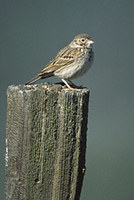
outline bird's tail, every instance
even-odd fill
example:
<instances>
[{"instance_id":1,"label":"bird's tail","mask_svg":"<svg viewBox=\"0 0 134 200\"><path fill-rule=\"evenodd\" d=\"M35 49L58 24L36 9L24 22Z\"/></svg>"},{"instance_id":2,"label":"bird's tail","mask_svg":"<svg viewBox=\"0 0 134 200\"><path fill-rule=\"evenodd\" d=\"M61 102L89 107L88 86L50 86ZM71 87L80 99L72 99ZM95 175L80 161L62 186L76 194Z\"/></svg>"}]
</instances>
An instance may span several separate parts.
<instances>
[{"instance_id":1,"label":"bird's tail","mask_svg":"<svg viewBox=\"0 0 134 200\"><path fill-rule=\"evenodd\" d=\"M32 79L26 83L24 84L27 85L32 84L33 83L41 78L38 74L37 76L36 76Z\"/></svg>"},{"instance_id":2,"label":"bird's tail","mask_svg":"<svg viewBox=\"0 0 134 200\"><path fill-rule=\"evenodd\" d=\"M39 74L32 79L26 83L24 84L27 85L28 85L33 83L40 79L49 78L47 77L53 76L53 72L49 72L47 73L43 73L45 74L41 73Z\"/></svg>"}]
</instances>

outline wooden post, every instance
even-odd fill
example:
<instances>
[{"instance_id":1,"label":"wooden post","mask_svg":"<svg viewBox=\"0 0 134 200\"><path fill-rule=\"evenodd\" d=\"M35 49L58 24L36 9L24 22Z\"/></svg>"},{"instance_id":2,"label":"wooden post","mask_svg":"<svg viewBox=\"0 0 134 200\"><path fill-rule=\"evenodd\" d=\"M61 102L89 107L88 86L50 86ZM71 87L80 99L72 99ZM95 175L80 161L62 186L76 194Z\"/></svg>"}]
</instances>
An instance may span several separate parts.
<instances>
[{"instance_id":1,"label":"wooden post","mask_svg":"<svg viewBox=\"0 0 134 200\"><path fill-rule=\"evenodd\" d=\"M7 92L8 109L7 110L7 124L6 147L6 200L79 200L85 168L86 136L87 128L88 108L89 92L86 88L79 91L74 91L66 90L59 84L52 85L52 84L45 83L38 85L29 85L9 86Z\"/></svg>"}]
</instances>

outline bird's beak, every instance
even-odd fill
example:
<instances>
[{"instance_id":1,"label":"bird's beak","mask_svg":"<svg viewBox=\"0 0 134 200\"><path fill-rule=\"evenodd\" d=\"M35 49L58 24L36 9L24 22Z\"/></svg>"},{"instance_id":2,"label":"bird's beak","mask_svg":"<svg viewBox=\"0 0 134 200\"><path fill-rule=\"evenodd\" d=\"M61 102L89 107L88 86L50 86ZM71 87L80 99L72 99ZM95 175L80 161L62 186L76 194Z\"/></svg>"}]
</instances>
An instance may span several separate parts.
<instances>
[{"instance_id":1,"label":"bird's beak","mask_svg":"<svg viewBox=\"0 0 134 200\"><path fill-rule=\"evenodd\" d=\"M90 40L89 42L90 44L94 44L94 41Z\"/></svg>"},{"instance_id":2,"label":"bird's beak","mask_svg":"<svg viewBox=\"0 0 134 200\"><path fill-rule=\"evenodd\" d=\"M94 41L90 40L89 40L87 44L87 48L91 48L92 44L94 44Z\"/></svg>"}]
</instances>

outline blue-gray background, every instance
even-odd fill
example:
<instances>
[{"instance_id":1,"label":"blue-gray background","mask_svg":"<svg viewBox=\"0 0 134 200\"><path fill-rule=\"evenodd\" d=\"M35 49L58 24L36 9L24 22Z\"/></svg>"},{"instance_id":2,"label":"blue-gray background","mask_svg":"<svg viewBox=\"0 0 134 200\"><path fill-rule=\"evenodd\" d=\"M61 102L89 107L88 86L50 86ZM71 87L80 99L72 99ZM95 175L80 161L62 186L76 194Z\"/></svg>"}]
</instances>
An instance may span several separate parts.
<instances>
[{"instance_id":1,"label":"blue-gray background","mask_svg":"<svg viewBox=\"0 0 134 200\"><path fill-rule=\"evenodd\" d=\"M88 130L86 173L82 189L81 200L134 200L134 0L73 0L69 1L57 0L22 0L0 0L0 107L0 175L0 199L4 200L4 163L5 141L6 105L6 90L9 84L23 84L39 72L56 54L58 50L68 44L77 33L86 33L90 34L95 42L94 46L95 58L92 69L86 75L74 81L77 85L83 85L89 88L91 93L90 98ZM58 78L50 78L44 81L57 82Z\"/></svg>"}]
</instances>

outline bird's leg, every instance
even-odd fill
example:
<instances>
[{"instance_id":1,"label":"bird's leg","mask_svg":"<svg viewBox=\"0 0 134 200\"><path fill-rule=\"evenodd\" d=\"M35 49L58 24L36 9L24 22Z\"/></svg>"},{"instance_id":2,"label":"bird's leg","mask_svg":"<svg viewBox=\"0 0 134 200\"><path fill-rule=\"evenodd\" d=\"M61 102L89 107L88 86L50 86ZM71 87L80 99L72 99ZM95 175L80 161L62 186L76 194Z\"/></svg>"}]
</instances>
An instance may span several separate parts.
<instances>
[{"instance_id":1,"label":"bird's leg","mask_svg":"<svg viewBox=\"0 0 134 200\"><path fill-rule=\"evenodd\" d=\"M61 79L70 90L75 90L80 91L80 89L76 88L72 88L67 82L65 79ZM69 80L69 82L70 82L70 81Z\"/></svg>"},{"instance_id":2,"label":"bird's leg","mask_svg":"<svg viewBox=\"0 0 134 200\"><path fill-rule=\"evenodd\" d=\"M82 85L78 86L73 83L72 81L68 80L68 81L72 86L77 88L82 89L84 87Z\"/></svg>"},{"instance_id":3,"label":"bird's leg","mask_svg":"<svg viewBox=\"0 0 134 200\"><path fill-rule=\"evenodd\" d=\"M77 88L78 86L75 85L72 81L68 80L69 83L73 86Z\"/></svg>"}]
</instances>

